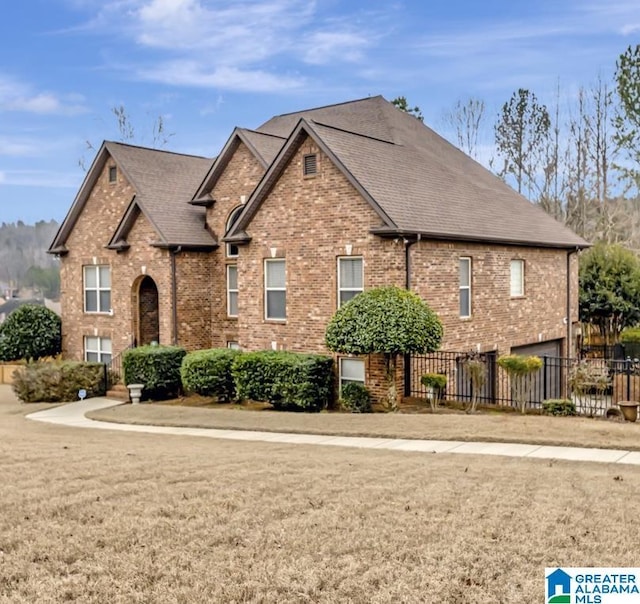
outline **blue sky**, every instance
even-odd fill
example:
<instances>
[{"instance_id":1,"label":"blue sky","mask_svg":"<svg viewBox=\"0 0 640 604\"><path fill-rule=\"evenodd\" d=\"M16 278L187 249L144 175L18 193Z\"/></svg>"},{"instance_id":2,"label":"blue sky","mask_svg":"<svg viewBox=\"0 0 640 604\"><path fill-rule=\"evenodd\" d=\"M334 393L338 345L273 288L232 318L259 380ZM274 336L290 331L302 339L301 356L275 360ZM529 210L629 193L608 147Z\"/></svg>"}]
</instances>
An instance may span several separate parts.
<instances>
[{"instance_id":1,"label":"blue sky","mask_svg":"<svg viewBox=\"0 0 640 604\"><path fill-rule=\"evenodd\" d=\"M172 134L166 149L214 157L235 126L256 127L272 115L379 94L391 99L402 94L422 109L427 124L447 136L443 113L459 99L473 97L485 100L490 120L518 87L530 88L542 101L551 103L559 81L563 98L570 99L580 85L590 85L599 74L610 78L618 55L640 39L640 8L637 0L484 0L337 1L333 0L25 0L6 3L0 25L0 222L63 219L84 176L79 159L89 164L94 154L87 142L97 149L103 139L119 139L113 107L124 106L136 131L136 143L151 145L154 119L162 115L166 132Z\"/></svg>"}]
</instances>

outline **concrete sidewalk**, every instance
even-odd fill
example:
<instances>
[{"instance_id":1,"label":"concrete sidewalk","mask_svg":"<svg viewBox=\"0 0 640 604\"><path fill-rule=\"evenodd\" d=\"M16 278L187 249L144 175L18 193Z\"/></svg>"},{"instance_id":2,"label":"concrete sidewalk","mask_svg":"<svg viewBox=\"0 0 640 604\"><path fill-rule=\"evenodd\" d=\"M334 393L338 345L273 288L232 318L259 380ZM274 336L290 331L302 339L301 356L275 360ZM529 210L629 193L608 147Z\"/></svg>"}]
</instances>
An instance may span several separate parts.
<instances>
[{"instance_id":1,"label":"concrete sidewalk","mask_svg":"<svg viewBox=\"0 0 640 604\"><path fill-rule=\"evenodd\" d=\"M472 454L579 461L640 465L640 453L623 450L590 448L547 446L523 444L426 440L332 436L328 435L194 428L121 424L92 420L85 417L88 412L121 404L120 402L104 398L95 398L84 401L71 403L28 415L28 419L66 426L159 434L203 437L232 440L253 441L292 444L300 444L393 450L432 453Z\"/></svg>"}]
</instances>

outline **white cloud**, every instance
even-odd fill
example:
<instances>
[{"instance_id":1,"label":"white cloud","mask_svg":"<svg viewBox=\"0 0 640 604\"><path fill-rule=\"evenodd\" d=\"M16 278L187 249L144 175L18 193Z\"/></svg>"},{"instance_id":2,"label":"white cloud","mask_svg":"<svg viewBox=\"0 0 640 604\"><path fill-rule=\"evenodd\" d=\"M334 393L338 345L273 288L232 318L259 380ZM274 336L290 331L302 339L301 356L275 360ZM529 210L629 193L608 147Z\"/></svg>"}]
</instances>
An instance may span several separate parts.
<instances>
[{"instance_id":1,"label":"white cloud","mask_svg":"<svg viewBox=\"0 0 640 604\"><path fill-rule=\"evenodd\" d=\"M44 115L76 115L88 111L83 103L84 99L78 95L60 95L49 92L42 92L34 91L31 86L7 77L0 74L0 111L21 112Z\"/></svg>"},{"instance_id":2,"label":"white cloud","mask_svg":"<svg viewBox=\"0 0 640 604\"><path fill-rule=\"evenodd\" d=\"M236 91L271 92L279 92L302 87L304 79L293 76L282 76L259 70L242 69L224 66L218 67L210 67L191 60L166 62L147 69L141 69L137 74L139 78L174 85L190 86L194 87L219 88Z\"/></svg>"},{"instance_id":3,"label":"white cloud","mask_svg":"<svg viewBox=\"0 0 640 604\"><path fill-rule=\"evenodd\" d=\"M375 44L380 37L373 25L355 27L356 18L352 15L332 16L321 14L315 0L151 0L112 0L95 9L96 15L84 26L89 30L111 36L124 36L136 43L138 49L117 68L146 80L168 84L248 92L283 92L308 83L294 72L284 72L280 67L284 59L294 64L332 65L336 70L340 64L365 62L365 49Z\"/></svg>"},{"instance_id":4,"label":"white cloud","mask_svg":"<svg viewBox=\"0 0 640 604\"><path fill-rule=\"evenodd\" d=\"M339 61L360 62L364 57L364 50L371 45L371 39L359 33L350 31L320 31L311 34L305 44L304 60L308 63L322 65Z\"/></svg>"},{"instance_id":5,"label":"white cloud","mask_svg":"<svg viewBox=\"0 0 640 604\"><path fill-rule=\"evenodd\" d=\"M8 186L44 187L49 188L77 188L80 178L77 173L66 173L43 170L0 170L0 184Z\"/></svg>"}]
</instances>

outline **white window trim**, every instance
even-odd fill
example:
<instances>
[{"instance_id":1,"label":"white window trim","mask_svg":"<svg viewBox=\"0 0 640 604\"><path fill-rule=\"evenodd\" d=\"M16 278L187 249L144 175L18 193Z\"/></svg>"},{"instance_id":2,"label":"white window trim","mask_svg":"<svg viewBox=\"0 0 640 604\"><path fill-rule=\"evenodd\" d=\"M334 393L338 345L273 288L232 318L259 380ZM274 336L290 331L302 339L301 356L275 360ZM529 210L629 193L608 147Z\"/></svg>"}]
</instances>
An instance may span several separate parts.
<instances>
[{"instance_id":1,"label":"white window trim","mask_svg":"<svg viewBox=\"0 0 640 604\"><path fill-rule=\"evenodd\" d=\"M113 314L112 309L112 290L111 286L107 287L101 287L100 280L100 268L108 268L110 280L111 280L111 269L110 265L100 264L95 265L83 265L83 303L84 313L89 314L98 314L109 315ZM86 309L86 291L96 291L96 302L97 308L95 311ZM105 291L110 292L110 308L106 310L100 309L100 293ZM93 269L96 274L96 287L88 288L86 282L87 269Z\"/></svg>"},{"instance_id":2,"label":"white window trim","mask_svg":"<svg viewBox=\"0 0 640 604\"><path fill-rule=\"evenodd\" d=\"M338 283L337 292L337 308L340 308L342 306L341 297L341 292L353 292L362 293L364 290L364 261L363 256L339 256L337 259L337 279ZM343 288L341 282L341 276L340 265L343 260L360 260L362 267L362 284L363 284L361 288Z\"/></svg>"},{"instance_id":3,"label":"white window trim","mask_svg":"<svg viewBox=\"0 0 640 604\"><path fill-rule=\"evenodd\" d=\"M226 272L226 278L227 300L227 316L231 318L238 318L237 307L239 295L239 290L237 285L238 273L238 269L236 264L227 265ZM231 268L235 268L236 272L236 289L231 289L230 285L229 272ZM234 314L231 313L231 294L236 293L236 313Z\"/></svg>"},{"instance_id":4,"label":"white window trim","mask_svg":"<svg viewBox=\"0 0 640 604\"><path fill-rule=\"evenodd\" d=\"M464 319L471 318L472 314L472 258L467 256L461 256L458 260L458 278L460 282L460 275L461 261L467 260L468 271L467 269L468 285L466 286L459 285L459 317ZM468 290L469 294L468 296L469 302L468 314L462 314L462 311L460 307L461 293L464 290Z\"/></svg>"},{"instance_id":5,"label":"white window trim","mask_svg":"<svg viewBox=\"0 0 640 604\"><path fill-rule=\"evenodd\" d=\"M112 342L111 338L104 337L98 336L83 336L84 360L88 363L88 354L93 353L98 355L98 361L95 362L106 363L107 361L103 360L103 355L109 355L109 363L113 357L112 348ZM87 342L91 339L95 339L98 345L97 349L93 349L89 348ZM108 352L103 350L103 344L104 340L109 341L110 345L111 351Z\"/></svg>"},{"instance_id":6,"label":"white window trim","mask_svg":"<svg viewBox=\"0 0 640 604\"><path fill-rule=\"evenodd\" d=\"M227 348L233 350L242 350L242 349L238 341L233 340L229 340L228 342L227 340Z\"/></svg>"},{"instance_id":7,"label":"white window trim","mask_svg":"<svg viewBox=\"0 0 640 604\"><path fill-rule=\"evenodd\" d=\"M525 260L517 258L510 259L510 297L515 298L524 297L525 293ZM520 289L518 292L514 292L514 274L513 269L514 263L517 263L520 268Z\"/></svg>"},{"instance_id":8,"label":"white window trim","mask_svg":"<svg viewBox=\"0 0 640 604\"><path fill-rule=\"evenodd\" d=\"M264 317L266 321L279 322L285 323L287 319L286 314L287 305L286 296L286 260L283 258L264 259ZM285 317L268 317L268 305L267 300L270 291L285 291ZM267 268L268 264L277 262L284 263L285 269L285 287L267 287Z\"/></svg>"},{"instance_id":9,"label":"white window trim","mask_svg":"<svg viewBox=\"0 0 640 604\"><path fill-rule=\"evenodd\" d=\"M364 378L361 380L353 379L349 378L348 380L351 382L361 383L363 386L366 385L366 367L365 362L363 359L351 357L341 357L338 362L339 374L339 394L341 395L342 391L343 381L343 361L354 361L362 363L363 367Z\"/></svg>"}]
</instances>

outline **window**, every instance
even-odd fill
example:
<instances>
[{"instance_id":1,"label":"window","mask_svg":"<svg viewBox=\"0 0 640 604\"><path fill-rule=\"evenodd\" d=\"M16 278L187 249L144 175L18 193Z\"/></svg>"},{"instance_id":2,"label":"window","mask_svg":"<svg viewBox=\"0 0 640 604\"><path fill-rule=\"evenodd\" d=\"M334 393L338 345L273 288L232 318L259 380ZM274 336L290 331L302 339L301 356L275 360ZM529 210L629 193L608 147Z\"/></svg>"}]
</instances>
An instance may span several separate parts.
<instances>
[{"instance_id":1,"label":"window","mask_svg":"<svg viewBox=\"0 0 640 604\"><path fill-rule=\"evenodd\" d=\"M241 348L238 342L236 341L227 341L227 347L228 349L237 350L241 350Z\"/></svg>"},{"instance_id":2,"label":"window","mask_svg":"<svg viewBox=\"0 0 640 604\"><path fill-rule=\"evenodd\" d=\"M227 315L230 317L237 317L238 313L238 287L237 280L238 272L237 265L227 265Z\"/></svg>"},{"instance_id":3,"label":"window","mask_svg":"<svg viewBox=\"0 0 640 604\"><path fill-rule=\"evenodd\" d=\"M116 183L117 181L117 167L113 166L112 166L110 167L109 168L109 183Z\"/></svg>"},{"instance_id":4,"label":"window","mask_svg":"<svg viewBox=\"0 0 640 604\"><path fill-rule=\"evenodd\" d=\"M111 313L111 290L110 267L102 265L92 265L90 266L84 266L84 310L88 313Z\"/></svg>"},{"instance_id":5,"label":"window","mask_svg":"<svg viewBox=\"0 0 640 604\"><path fill-rule=\"evenodd\" d=\"M363 261L362 257L344 257L338 259L338 308L363 291Z\"/></svg>"},{"instance_id":6,"label":"window","mask_svg":"<svg viewBox=\"0 0 640 604\"><path fill-rule=\"evenodd\" d=\"M365 364L363 360L351 358L341 358L339 363L340 375L340 390L346 383L359 383L364 385L365 381Z\"/></svg>"},{"instance_id":7,"label":"window","mask_svg":"<svg viewBox=\"0 0 640 604\"><path fill-rule=\"evenodd\" d=\"M111 338L95 337L86 336L84 339L84 357L85 361L91 362L110 363L112 356Z\"/></svg>"},{"instance_id":8,"label":"window","mask_svg":"<svg viewBox=\"0 0 640 604\"><path fill-rule=\"evenodd\" d=\"M304 176L308 176L317 174L317 154L309 154L304 156L303 161L303 172Z\"/></svg>"},{"instance_id":9,"label":"window","mask_svg":"<svg viewBox=\"0 0 640 604\"><path fill-rule=\"evenodd\" d=\"M225 228L225 234L228 234L231 229L239 217L241 213L244 208L244 204L235 208L230 214L227 220ZM229 258L234 258L238 257L238 245L226 243L226 256Z\"/></svg>"},{"instance_id":10,"label":"window","mask_svg":"<svg viewBox=\"0 0 640 604\"><path fill-rule=\"evenodd\" d=\"M459 259L459 296L460 306L459 311L460 317L466 318L471 316L471 258L467 257L463 257Z\"/></svg>"},{"instance_id":11,"label":"window","mask_svg":"<svg viewBox=\"0 0 640 604\"><path fill-rule=\"evenodd\" d=\"M284 259L270 259L265 261L265 319L286 320L286 267Z\"/></svg>"},{"instance_id":12,"label":"window","mask_svg":"<svg viewBox=\"0 0 640 604\"><path fill-rule=\"evenodd\" d=\"M510 265L510 293L511 297L517 297L524 296L524 260L516 259L512 259Z\"/></svg>"}]
</instances>

